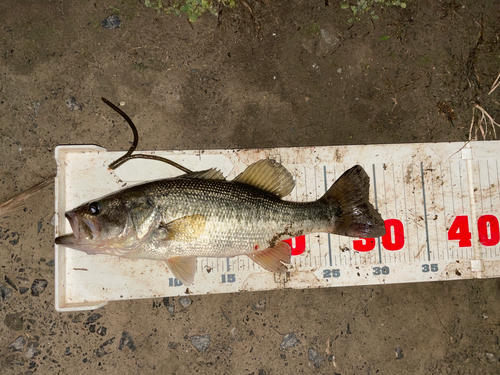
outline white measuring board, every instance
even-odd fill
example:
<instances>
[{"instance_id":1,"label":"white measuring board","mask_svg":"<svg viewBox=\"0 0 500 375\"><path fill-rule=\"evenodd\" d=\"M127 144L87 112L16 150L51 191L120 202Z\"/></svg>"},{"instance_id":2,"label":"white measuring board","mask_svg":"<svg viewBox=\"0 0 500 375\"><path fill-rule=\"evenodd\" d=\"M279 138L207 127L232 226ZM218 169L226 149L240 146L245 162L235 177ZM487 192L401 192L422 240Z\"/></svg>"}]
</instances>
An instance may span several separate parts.
<instances>
[{"instance_id":1,"label":"white measuring board","mask_svg":"<svg viewBox=\"0 0 500 375\"><path fill-rule=\"evenodd\" d=\"M82 252L56 245L56 310L63 311L94 309L114 300L294 288L308 288L478 278L500 276L499 222L500 212L500 141L482 142L312 147L239 150L144 152L169 158L194 171L218 167L229 180L242 172L247 166L263 158L271 158L281 162L296 178L296 186L286 200L307 201L318 199L344 171L357 164L362 165L370 177L370 199L385 220L387 233L384 237L368 240L325 234L313 234L291 240L294 255L287 274L278 275L264 270L245 256L229 258L198 258L197 273L192 285L186 286L173 277L163 261L128 259L103 255L90 256ZM56 236L72 232L64 213L82 203L128 186L151 180L183 174L166 163L135 158L112 172L107 166L125 153L111 152L97 146L58 146L55 153L58 166L56 181Z\"/></svg>"}]
</instances>

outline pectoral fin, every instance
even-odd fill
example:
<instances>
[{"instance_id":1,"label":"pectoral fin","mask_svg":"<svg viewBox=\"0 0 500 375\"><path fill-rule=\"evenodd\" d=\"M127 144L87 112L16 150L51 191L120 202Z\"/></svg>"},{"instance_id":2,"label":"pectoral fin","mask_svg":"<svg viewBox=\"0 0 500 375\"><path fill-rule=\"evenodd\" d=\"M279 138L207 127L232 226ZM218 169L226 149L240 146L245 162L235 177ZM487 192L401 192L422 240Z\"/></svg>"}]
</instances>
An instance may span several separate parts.
<instances>
[{"instance_id":1,"label":"pectoral fin","mask_svg":"<svg viewBox=\"0 0 500 375\"><path fill-rule=\"evenodd\" d=\"M170 240L188 242L195 240L201 236L205 230L206 222L206 217L202 215L192 215L188 216L185 216L165 224L161 224L161 227L165 229L168 234L166 240Z\"/></svg>"},{"instance_id":2,"label":"pectoral fin","mask_svg":"<svg viewBox=\"0 0 500 375\"><path fill-rule=\"evenodd\" d=\"M260 251L254 252L248 255L251 259L265 269L272 272L279 273L283 273L288 270L285 264L289 264L291 259L291 249L290 245L283 241L278 243L275 247L268 248Z\"/></svg>"},{"instance_id":3,"label":"pectoral fin","mask_svg":"<svg viewBox=\"0 0 500 375\"><path fill-rule=\"evenodd\" d=\"M185 285L189 285L193 282L196 269L196 257L172 257L166 261L169 268L172 272L174 276L178 279Z\"/></svg>"}]
</instances>

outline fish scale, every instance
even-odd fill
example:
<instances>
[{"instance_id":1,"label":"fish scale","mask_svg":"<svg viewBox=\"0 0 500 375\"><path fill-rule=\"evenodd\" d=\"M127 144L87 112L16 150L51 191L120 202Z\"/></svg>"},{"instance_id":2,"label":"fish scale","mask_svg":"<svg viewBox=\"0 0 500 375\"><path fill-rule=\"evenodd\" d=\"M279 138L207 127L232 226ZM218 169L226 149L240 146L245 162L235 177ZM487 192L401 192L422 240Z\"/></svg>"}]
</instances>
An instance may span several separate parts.
<instances>
[{"instance_id":1,"label":"fish scale","mask_svg":"<svg viewBox=\"0 0 500 375\"><path fill-rule=\"evenodd\" d=\"M255 189L250 186L231 182L182 179L174 179L169 181L154 182L144 187L145 194L151 198L161 214L161 220L167 223L182 217L192 215L201 215L206 217L206 225L204 233L194 242L158 240L146 248L139 257L148 257L148 251L152 251L155 259L164 259L172 253L178 256L192 256L221 257L246 254L255 251L255 245L260 244L259 250L269 247L271 238L281 229L288 228L288 233L278 239L293 237L305 232L325 231L329 223L328 206L316 202L302 203L283 201L275 195ZM165 191L171 192L165 195Z\"/></svg>"}]
</instances>

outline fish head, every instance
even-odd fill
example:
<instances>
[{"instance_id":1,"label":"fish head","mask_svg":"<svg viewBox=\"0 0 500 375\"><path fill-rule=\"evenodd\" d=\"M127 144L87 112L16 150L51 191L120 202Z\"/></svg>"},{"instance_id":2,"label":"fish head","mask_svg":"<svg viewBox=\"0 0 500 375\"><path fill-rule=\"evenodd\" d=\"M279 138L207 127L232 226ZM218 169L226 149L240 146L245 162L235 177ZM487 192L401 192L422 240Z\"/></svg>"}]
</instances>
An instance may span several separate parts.
<instances>
[{"instance_id":1,"label":"fish head","mask_svg":"<svg viewBox=\"0 0 500 375\"><path fill-rule=\"evenodd\" d=\"M65 215L71 226L73 234L64 235L56 238L55 243L62 245L91 254L105 254L122 255L121 252L131 251L137 244L137 237L134 232L132 220L128 209L126 200L115 197L107 197L97 200L88 202L83 204L76 208L65 213Z\"/></svg>"}]
</instances>

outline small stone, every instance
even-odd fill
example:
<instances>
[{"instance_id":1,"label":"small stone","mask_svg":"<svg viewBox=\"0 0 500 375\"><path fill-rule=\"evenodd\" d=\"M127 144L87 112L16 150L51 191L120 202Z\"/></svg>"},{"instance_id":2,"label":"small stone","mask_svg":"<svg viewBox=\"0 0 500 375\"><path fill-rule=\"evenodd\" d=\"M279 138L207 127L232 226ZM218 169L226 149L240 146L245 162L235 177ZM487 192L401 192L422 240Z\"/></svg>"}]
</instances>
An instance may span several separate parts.
<instances>
[{"instance_id":1,"label":"small stone","mask_svg":"<svg viewBox=\"0 0 500 375\"><path fill-rule=\"evenodd\" d=\"M23 350L26 343L26 340L24 336L18 336L15 340L15 341L10 344L9 347L11 349L14 351L21 351Z\"/></svg>"},{"instance_id":2,"label":"small stone","mask_svg":"<svg viewBox=\"0 0 500 375\"><path fill-rule=\"evenodd\" d=\"M167 310L172 317L174 317L175 313L175 306L174 304L170 302L170 298L168 297L164 297L162 302L167 309Z\"/></svg>"},{"instance_id":3,"label":"small stone","mask_svg":"<svg viewBox=\"0 0 500 375\"><path fill-rule=\"evenodd\" d=\"M23 329L23 326L24 320L21 314L22 313L11 313L7 314L4 320L4 324L9 328L15 331L19 331Z\"/></svg>"},{"instance_id":4,"label":"small stone","mask_svg":"<svg viewBox=\"0 0 500 375\"><path fill-rule=\"evenodd\" d=\"M186 308L192 304L192 300L188 297L182 297L180 298L179 299L179 303L180 303L182 307Z\"/></svg>"},{"instance_id":5,"label":"small stone","mask_svg":"<svg viewBox=\"0 0 500 375\"><path fill-rule=\"evenodd\" d=\"M175 349L181 344L174 342L169 342L168 347L170 349Z\"/></svg>"},{"instance_id":6,"label":"small stone","mask_svg":"<svg viewBox=\"0 0 500 375\"><path fill-rule=\"evenodd\" d=\"M89 332L91 333L95 333L96 329L96 325L95 324L91 324L90 326L89 324Z\"/></svg>"},{"instance_id":7,"label":"small stone","mask_svg":"<svg viewBox=\"0 0 500 375\"><path fill-rule=\"evenodd\" d=\"M486 352L485 355L488 362L492 363L496 362L496 359L494 354Z\"/></svg>"},{"instance_id":8,"label":"small stone","mask_svg":"<svg viewBox=\"0 0 500 375\"><path fill-rule=\"evenodd\" d=\"M210 334L205 334L207 335L198 335L192 336L190 337L192 345L196 348L197 351L201 352L205 352L208 348L210 345L211 341Z\"/></svg>"},{"instance_id":9,"label":"small stone","mask_svg":"<svg viewBox=\"0 0 500 375\"><path fill-rule=\"evenodd\" d=\"M43 279L35 279L31 287L31 292L32 296L37 296L44 291L48 284L47 280Z\"/></svg>"},{"instance_id":10,"label":"small stone","mask_svg":"<svg viewBox=\"0 0 500 375\"><path fill-rule=\"evenodd\" d=\"M3 301L7 301L11 296L12 294L12 289L4 286L1 283L0 286L0 296Z\"/></svg>"},{"instance_id":11,"label":"small stone","mask_svg":"<svg viewBox=\"0 0 500 375\"><path fill-rule=\"evenodd\" d=\"M102 315L98 313L94 313L88 317L86 323L86 324L90 324L93 323L102 317Z\"/></svg>"},{"instance_id":12,"label":"small stone","mask_svg":"<svg viewBox=\"0 0 500 375\"><path fill-rule=\"evenodd\" d=\"M294 347L300 344L300 342L297 338L294 333L289 333L285 335L284 336L280 345L280 350L284 350L291 347Z\"/></svg>"},{"instance_id":13,"label":"small stone","mask_svg":"<svg viewBox=\"0 0 500 375\"><path fill-rule=\"evenodd\" d=\"M174 317L175 313L175 306L173 305L169 305L168 307L167 305L167 310L172 317Z\"/></svg>"},{"instance_id":14,"label":"small stone","mask_svg":"<svg viewBox=\"0 0 500 375\"><path fill-rule=\"evenodd\" d=\"M252 306L252 310L257 311L265 311L266 309L266 300L265 298L261 300L256 301L258 302Z\"/></svg>"},{"instance_id":15,"label":"small stone","mask_svg":"<svg viewBox=\"0 0 500 375\"><path fill-rule=\"evenodd\" d=\"M120 27L121 21L115 14L108 16L106 19L101 22L101 26L109 30L112 30Z\"/></svg>"},{"instance_id":16,"label":"small stone","mask_svg":"<svg viewBox=\"0 0 500 375\"><path fill-rule=\"evenodd\" d=\"M324 359L315 349L312 348L309 348L308 355L309 360L313 362L318 365L325 360Z\"/></svg>"},{"instance_id":17,"label":"small stone","mask_svg":"<svg viewBox=\"0 0 500 375\"><path fill-rule=\"evenodd\" d=\"M123 331L122 333L122 337L121 337L118 349L121 350L126 346L127 348L128 346L130 350L134 351L136 350L136 346L134 345L134 341L129 332Z\"/></svg>"},{"instance_id":18,"label":"small stone","mask_svg":"<svg viewBox=\"0 0 500 375\"><path fill-rule=\"evenodd\" d=\"M39 343L35 342L29 342L26 349L25 356L29 359L30 359L36 356L40 353L36 348L39 346Z\"/></svg>"},{"instance_id":19,"label":"small stone","mask_svg":"<svg viewBox=\"0 0 500 375\"><path fill-rule=\"evenodd\" d=\"M101 344L98 348L94 350L94 354L99 358L103 357L105 355L110 353L108 352L106 352L105 348L106 346L111 344L114 342L115 338L114 337Z\"/></svg>"},{"instance_id":20,"label":"small stone","mask_svg":"<svg viewBox=\"0 0 500 375\"><path fill-rule=\"evenodd\" d=\"M261 369L260 368L258 375L267 375L266 371Z\"/></svg>"},{"instance_id":21,"label":"small stone","mask_svg":"<svg viewBox=\"0 0 500 375\"><path fill-rule=\"evenodd\" d=\"M53 260L50 260L47 262L46 263L47 266L52 267L55 265L55 260L51 259Z\"/></svg>"},{"instance_id":22,"label":"small stone","mask_svg":"<svg viewBox=\"0 0 500 375\"><path fill-rule=\"evenodd\" d=\"M323 29L320 30L321 37L324 41L325 43L329 45L334 46L338 44L340 40L336 35L332 33L327 30Z\"/></svg>"},{"instance_id":23,"label":"small stone","mask_svg":"<svg viewBox=\"0 0 500 375\"><path fill-rule=\"evenodd\" d=\"M107 328L103 326L101 326L97 331L98 334L102 336L105 336L107 332Z\"/></svg>"},{"instance_id":24,"label":"small stone","mask_svg":"<svg viewBox=\"0 0 500 375\"><path fill-rule=\"evenodd\" d=\"M6 275L5 274L4 278L7 283L12 287L14 288L14 290L18 291L18 289L14 282Z\"/></svg>"},{"instance_id":25,"label":"small stone","mask_svg":"<svg viewBox=\"0 0 500 375\"><path fill-rule=\"evenodd\" d=\"M81 112L82 108L82 107L80 103L75 98L71 96L72 97L67 98L65 102L67 108L73 111L80 110Z\"/></svg>"},{"instance_id":26,"label":"small stone","mask_svg":"<svg viewBox=\"0 0 500 375\"><path fill-rule=\"evenodd\" d=\"M126 103L123 101L122 101L118 104L121 106L125 106Z\"/></svg>"},{"instance_id":27,"label":"small stone","mask_svg":"<svg viewBox=\"0 0 500 375\"><path fill-rule=\"evenodd\" d=\"M64 351L63 356L67 356L72 354L69 345L67 348L66 346L65 353Z\"/></svg>"},{"instance_id":28,"label":"small stone","mask_svg":"<svg viewBox=\"0 0 500 375\"><path fill-rule=\"evenodd\" d=\"M395 349L396 355L396 359L402 359L404 358L404 354L402 348L400 347L396 347Z\"/></svg>"},{"instance_id":29,"label":"small stone","mask_svg":"<svg viewBox=\"0 0 500 375\"><path fill-rule=\"evenodd\" d=\"M19 293L22 295L26 293L29 289L30 288L24 287L19 287Z\"/></svg>"}]
</instances>

